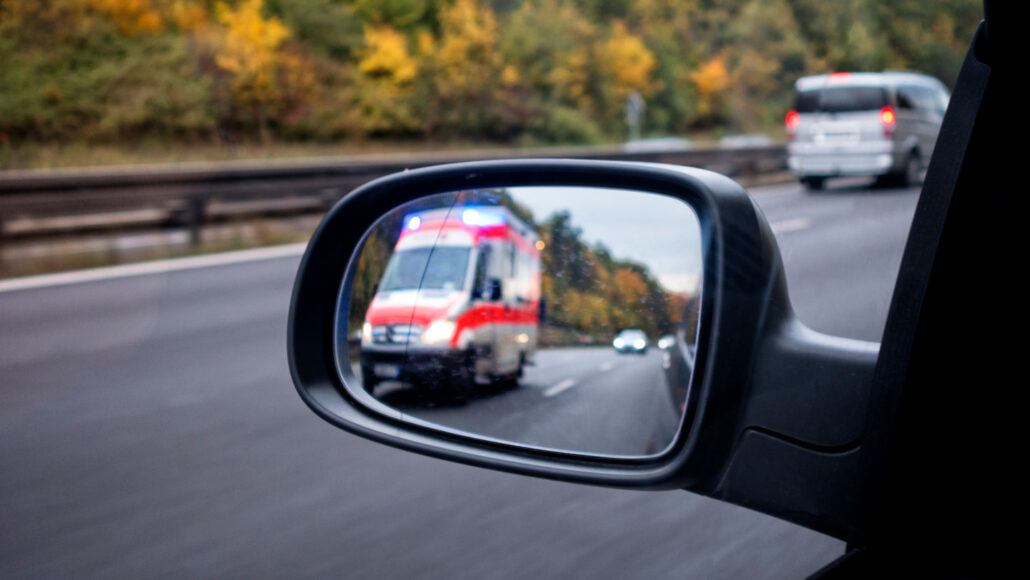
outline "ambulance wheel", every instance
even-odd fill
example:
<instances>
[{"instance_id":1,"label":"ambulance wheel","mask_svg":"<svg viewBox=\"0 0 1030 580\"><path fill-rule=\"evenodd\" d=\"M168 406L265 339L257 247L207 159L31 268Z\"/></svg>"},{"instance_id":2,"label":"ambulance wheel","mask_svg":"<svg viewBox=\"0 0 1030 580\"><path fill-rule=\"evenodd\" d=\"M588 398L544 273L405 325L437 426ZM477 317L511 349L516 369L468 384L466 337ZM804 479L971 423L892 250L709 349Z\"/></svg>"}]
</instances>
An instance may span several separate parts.
<instances>
[{"instance_id":1,"label":"ambulance wheel","mask_svg":"<svg viewBox=\"0 0 1030 580\"><path fill-rule=\"evenodd\" d=\"M439 392L442 397L451 402L460 402L467 399L475 386L475 360L474 355L470 353L465 360L457 364L454 370L450 375L450 380L446 381L446 384L440 385Z\"/></svg>"},{"instance_id":2,"label":"ambulance wheel","mask_svg":"<svg viewBox=\"0 0 1030 580\"><path fill-rule=\"evenodd\" d=\"M519 387L519 380L524 376L525 357L525 353L520 353L518 366L515 372L505 377L502 382L502 386L506 388L513 389Z\"/></svg>"},{"instance_id":3,"label":"ambulance wheel","mask_svg":"<svg viewBox=\"0 0 1030 580\"><path fill-rule=\"evenodd\" d=\"M377 377L373 373L370 369L363 368L361 372L362 382L363 389L369 394L373 394L374 389L378 381Z\"/></svg>"}]
</instances>

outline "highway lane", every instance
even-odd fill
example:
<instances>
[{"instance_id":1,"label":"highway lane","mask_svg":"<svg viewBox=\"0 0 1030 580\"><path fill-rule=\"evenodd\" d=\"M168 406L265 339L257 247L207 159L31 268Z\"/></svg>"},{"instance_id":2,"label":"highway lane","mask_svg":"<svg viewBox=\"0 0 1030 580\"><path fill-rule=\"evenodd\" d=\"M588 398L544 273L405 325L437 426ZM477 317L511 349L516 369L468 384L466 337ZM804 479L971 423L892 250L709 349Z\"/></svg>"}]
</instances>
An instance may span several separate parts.
<instances>
[{"instance_id":1,"label":"highway lane","mask_svg":"<svg viewBox=\"0 0 1030 580\"><path fill-rule=\"evenodd\" d=\"M815 330L859 339L877 341L881 339L893 288L918 196L917 189L870 189L864 179L857 178L829 184L831 189L819 192L802 192L794 185L764 188L755 198L773 228L785 265L789 295L799 318Z\"/></svg>"},{"instance_id":2,"label":"highway lane","mask_svg":"<svg viewBox=\"0 0 1030 580\"><path fill-rule=\"evenodd\" d=\"M503 440L523 442L542 447L593 453L637 456L660 452L671 442L680 413L673 402L662 369L662 352L653 347L644 355L618 354L610 346L544 349L538 352L534 364L526 368L517 388L479 385L465 401L449 403L407 384L385 383L377 386L376 396L385 404L418 418L446 426Z\"/></svg>"},{"instance_id":3,"label":"highway lane","mask_svg":"<svg viewBox=\"0 0 1030 580\"><path fill-rule=\"evenodd\" d=\"M778 520L684 492L649 493L591 488L485 471L392 450L340 432L309 413L292 390L284 355L286 309L297 258L284 259L39 289L0 293L0 577L303 577L522 578L526 577L783 578L805 576L843 551L843 543ZM880 335L916 195L909 191L869 191L854 186L811 195L787 186L762 190L756 199L778 232L793 300L801 318L817 329L873 340Z\"/></svg>"}]
</instances>

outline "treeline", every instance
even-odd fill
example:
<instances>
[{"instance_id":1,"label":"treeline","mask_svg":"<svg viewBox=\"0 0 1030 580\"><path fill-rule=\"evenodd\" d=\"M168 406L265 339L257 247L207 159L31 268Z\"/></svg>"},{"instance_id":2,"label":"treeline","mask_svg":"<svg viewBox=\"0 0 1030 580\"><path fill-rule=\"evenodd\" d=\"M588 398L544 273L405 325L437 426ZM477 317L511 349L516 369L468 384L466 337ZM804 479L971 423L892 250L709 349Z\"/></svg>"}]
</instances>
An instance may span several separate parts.
<instances>
[{"instance_id":1,"label":"treeline","mask_svg":"<svg viewBox=\"0 0 1030 580\"><path fill-rule=\"evenodd\" d=\"M626 136L625 102L634 90L645 99L644 134L681 134L693 130L742 131L778 127L790 100L792 82L801 75L836 70L916 69L952 83L982 8L978 0L899 1L845 0L157 0L0 0L0 145L74 140L115 143L150 138L187 142L351 140L423 138L506 142L519 144L592 142Z\"/></svg>"},{"instance_id":2,"label":"treeline","mask_svg":"<svg viewBox=\"0 0 1030 580\"><path fill-rule=\"evenodd\" d=\"M568 329L583 337L606 342L622 329L633 328L643 329L654 342L660 335L672 333L682 318L688 297L666 291L645 265L630 261L615 259L603 244L588 245L582 238L581 230L573 225L571 215L566 211L554 214L534 227L547 248L542 254L542 291L547 307L547 320L550 325Z\"/></svg>"}]
</instances>

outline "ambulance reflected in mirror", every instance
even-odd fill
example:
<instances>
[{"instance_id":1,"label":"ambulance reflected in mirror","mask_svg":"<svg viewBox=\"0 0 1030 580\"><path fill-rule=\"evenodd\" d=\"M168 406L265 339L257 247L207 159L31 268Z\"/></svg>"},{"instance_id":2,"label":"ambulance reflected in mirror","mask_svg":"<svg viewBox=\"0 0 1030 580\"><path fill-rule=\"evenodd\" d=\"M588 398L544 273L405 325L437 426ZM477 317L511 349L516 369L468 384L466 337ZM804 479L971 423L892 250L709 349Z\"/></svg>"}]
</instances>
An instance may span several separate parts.
<instances>
[{"instance_id":1,"label":"ambulance reflected in mirror","mask_svg":"<svg viewBox=\"0 0 1030 580\"><path fill-rule=\"evenodd\" d=\"M697 335L702 263L700 229L694 210L679 199L653 193L599 188L534 186L443 193L422 198L387 213L368 232L350 264L338 315L338 360L349 391L368 406L407 421L450 429L462 434L548 449L612 455L643 456L660 453L670 444L680 423L693 365L683 365ZM617 344L628 331L646 346L663 339L662 349L637 348L635 357L620 356Z\"/></svg>"}]
</instances>

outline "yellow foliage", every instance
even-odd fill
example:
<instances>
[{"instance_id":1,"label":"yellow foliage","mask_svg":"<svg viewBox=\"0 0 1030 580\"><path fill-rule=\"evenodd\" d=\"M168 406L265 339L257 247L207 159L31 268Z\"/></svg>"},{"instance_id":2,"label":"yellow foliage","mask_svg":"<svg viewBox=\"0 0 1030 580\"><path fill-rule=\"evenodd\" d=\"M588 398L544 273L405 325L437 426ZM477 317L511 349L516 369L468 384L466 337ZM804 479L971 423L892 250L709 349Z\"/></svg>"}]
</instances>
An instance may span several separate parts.
<instances>
[{"instance_id":1,"label":"yellow foliage","mask_svg":"<svg viewBox=\"0 0 1030 580\"><path fill-rule=\"evenodd\" d=\"M507 86L513 86L519 83L520 80L520 76L515 66L511 65L507 65L503 70L501 76L502 83Z\"/></svg>"},{"instance_id":2,"label":"yellow foliage","mask_svg":"<svg viewBox=\"0 0 1030 580\"><path fill-rule=\"evenodd\" d=\"M289 36L289 30L276 18L265 19L261 14L262 0L245 0L232 9L222 2L217 5L217 18L225 27L224 41L216 60L217 65L234 74L234 89L241 93L251 93L251 98L256 101L267 101L276 91L274 79L276 71L276 58L279 47Z\"/></svg>"},{"instance_id":3,"label":"yellow foliage","mask_svg":"<svg viewBox=\"0 0 1030 580\"><path fill-rule=\"evenodd\" d=\"M620 21L613 21L612 36L600 48L600 59L608 71L616 97L621 100L627 98L630 92L635 90L645 97L652 94L658 86L650 78L657 65L656 58L640 38L628 32L624 23Z\"/></svg>"},{"instance_id":4,"label":"yellow foliage","mask_svg":"<svg viewBox=\"0 0 1030 580\"><path fill-rule=\"evenodd\" d=\"M170 16L175 25L179 30L184 31L191 32L199 30L206 26L208 22L208 16L207 11L204 5L194 1L184 0L175 0L170 7Z\"/></svg>"},{"instance_id":5,"label":"yellow foliage","mask_svg":"<svg viewBox=\"0 0 1030 580\"><path fill-rule=\"evenodd\" d=\"M592 108L593 104L589 89L591 75L590 64L592 60L584 47L567 52L560 57L559 64L548 74L548 82L555 88L557 93L569 101L576 104L581 110L588 111Z\"/></svg>"},{"instance_id":6,"label":"yellow foliage","mask_svg":"<svg viewBox=\"0 0 1030 580\"><path fill-rule=\"evenodd\" d=\"M386 80L397 86L409 83L414 79L417 71L416 61L409 53L405 36L388 25L364 27L364 34L365 50L358 65L359 70L366 75Z\"/></svg>"},{"instance_id":7,"label":"yellow foliage","mask_svg":"<svg viewBox=\"0 0 1030 580\"><path fill-rule=\"evenodd\" d=\"M615 284L618 295L622 301L621 303L626 305L635 304L647 295L647 287L645 283L638 273L626 268L621 268L616 272L615 279Z\"/></svg>"},{"instance_id":8,"label":"yellow foliage","mask_svg":"<svg viewBox=\"0 0 1030 580\"><path fill-rule=\"evenodd\" d=\"M426 30L421 30L416 35L416 41L418 53L420 56L425 57L433 54L436 50L436 42L432 33Z\"/></svg>"},{"instance_id":9,"label":"yellow foliage","mask_svg":"<svg viewBox=\"0 0 1030 580\"><path fill-rule=\"evenodd\" d=\"M150 0L86 0L86 4L96 12L110 18L123 34L131 35L160 32L164 30L164 24L159 11L155 8Z\"/></svg>"},{"instance_id":10,"label":"yellow foliage","mask_svg":"<svg viewBox=\"0 0 1030 580\"><path fill-rule=\"evenodd\" d=\"M265 18L262 14L262 0L244 0L232 8L221 2L216 7L217 20L225 27L215 59L216 65L232 74L233 99L236 105L252 112L262 134L262 139L266 139L267 124L270 116L276 114L276 109L292 96L297 100L305 96L290 86L290 82L303 82L310 75L298 68L303 63L300 59L281 52L281 46L290 35L289 29L277 18Z\"/></svg>"},{"instance_id":11,"label":"yellow foliage","mask_svg":"<svg viewBox=\"0 0 1030 580\"><path fill-rule=\"evenodd\" d=\"M730 79L725 63L725 59L721 57L716 57L704 64L699 68L689 74L690 79L696 87L699 94L703 96L711 96L726 90L730 85Z\"/></svg>"},{"instance_id":12,"label":"yellow foliage","mask_svg":"<svg viewBox=\"0 0 1030 580\"><path fill-rule=\"evenodd\" d=\"M500 66L501 60L496 48L497 36L497 24L492 10L475 0L456 0L453 5L442 7L440 15L441 39L435 55L442 63L448 84L454 87L466 87L471 84L483 82L485 73Z\"/></svg>"},{"instance_id":13,"label":"yellow foliage","mask_svg":"<svg viewBox=\"0 0 1030 580\"><path fill-rule=\"evenodd\" d=\"M725 58L718 56L703 64L696 70L689 73L688 77L697 89L699 99L697 110L700 115L707 115L712 113L714 100L728 89L732 83L725 62Z\"/></svg>"}]
</instances>

